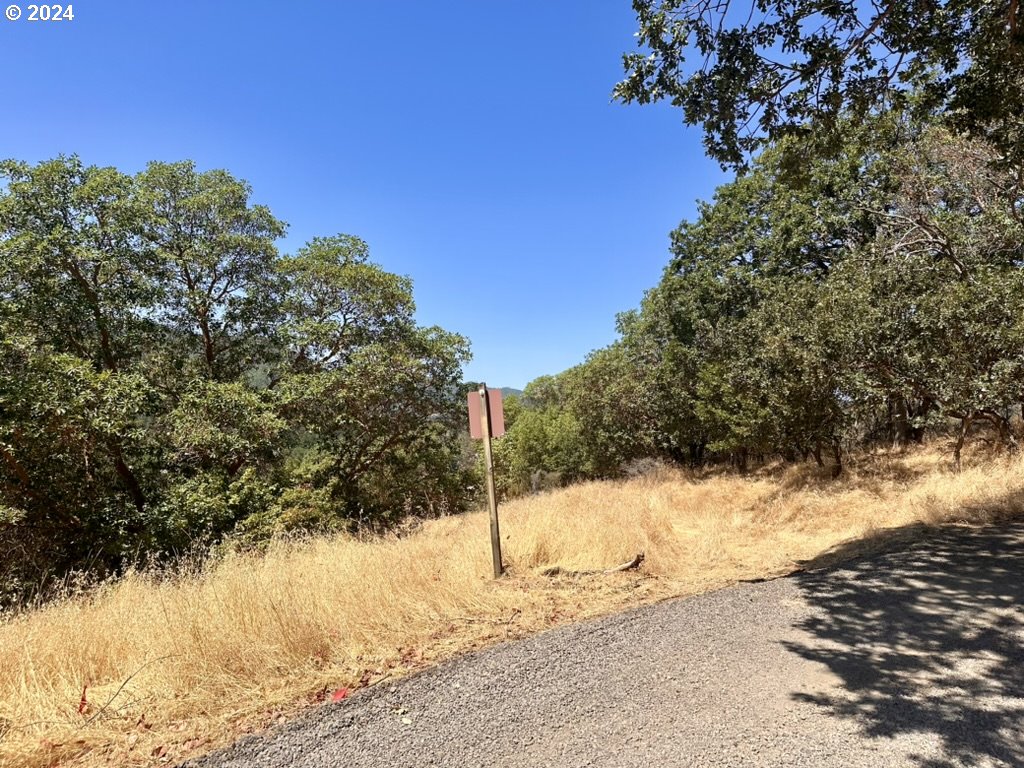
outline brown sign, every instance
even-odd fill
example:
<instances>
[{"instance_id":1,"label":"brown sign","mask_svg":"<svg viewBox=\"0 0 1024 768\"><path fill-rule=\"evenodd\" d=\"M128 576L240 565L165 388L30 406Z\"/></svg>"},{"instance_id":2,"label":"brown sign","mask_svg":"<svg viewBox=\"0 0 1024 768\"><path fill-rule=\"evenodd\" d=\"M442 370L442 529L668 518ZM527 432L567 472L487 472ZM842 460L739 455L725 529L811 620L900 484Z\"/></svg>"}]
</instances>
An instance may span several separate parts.
<instances>
[{"instance_id":1,"label":"brown sign","mask_svg":"<svg viewBox=\"0 0 1024 768\"><path fill-rule=\"evenodd\" d=\"M505 433L502 398L501 390L487 390L488 413L491 437L499 437ZM471 437L475 439L483 439L481 410L482 400L479 391L471 391L467 396Z\"/></svg>"}]
</instances>

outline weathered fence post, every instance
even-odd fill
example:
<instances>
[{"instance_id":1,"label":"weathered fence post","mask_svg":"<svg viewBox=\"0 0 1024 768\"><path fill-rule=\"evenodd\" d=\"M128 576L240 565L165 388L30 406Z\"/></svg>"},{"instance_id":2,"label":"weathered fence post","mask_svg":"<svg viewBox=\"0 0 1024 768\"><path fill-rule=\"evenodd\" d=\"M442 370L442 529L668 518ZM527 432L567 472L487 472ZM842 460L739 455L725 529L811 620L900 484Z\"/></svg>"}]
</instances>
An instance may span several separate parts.
<instances>
[{"instance_id":1,"label":"weathered fence post","mask_svg":"<svg viewBox=\"0 0 1024 768\"><path fill-rule=\"evenodd\" d=\"M503 571L498 512L491 439L504 433L504 425L501 394L499 390L489 391L482 382L477 392L468 394L471 437L483 440L488 499L493 572L495 578L501 577Z\"/></svg>"}]
</instances>

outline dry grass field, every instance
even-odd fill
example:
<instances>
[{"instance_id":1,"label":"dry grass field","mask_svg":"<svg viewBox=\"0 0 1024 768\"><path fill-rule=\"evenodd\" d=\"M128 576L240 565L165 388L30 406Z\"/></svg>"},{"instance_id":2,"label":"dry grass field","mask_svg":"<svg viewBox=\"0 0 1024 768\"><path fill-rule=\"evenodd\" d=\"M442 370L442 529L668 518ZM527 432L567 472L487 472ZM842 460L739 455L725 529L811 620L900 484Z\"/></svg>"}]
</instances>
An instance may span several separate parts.
<instances>
[{"instance_id":1,"label":"dry grass field","mask_svg":"<svg viewBox=\"0 0 1024 768\"><path fill-rule=\"evenodd\" d=\"M770 467L743 477L723 472L664 470L630 481L590 483L519 500L502 508L502 532L509 575L497 582L491 579L486 514L474 514L431 521L399 537L362 541L344 537L278 545L262 556L230 556L188 575L135 574L95 591L0 621L0 766L171 764L288 717L298 710L472 649L643 602L697 593L746 579L784 574L811 560L821 564L841 544L846 554L893 535L920 535L921 524L979 522L1024 511L1024 461L975 457L958 476L948 471L948 456L923 451L860 458L835 482L812 466ZM541 570L557 565L570 572L603 569L626 561L642 550L647 557L639 571L546 577Z\"/></svg>"}]
</instances>

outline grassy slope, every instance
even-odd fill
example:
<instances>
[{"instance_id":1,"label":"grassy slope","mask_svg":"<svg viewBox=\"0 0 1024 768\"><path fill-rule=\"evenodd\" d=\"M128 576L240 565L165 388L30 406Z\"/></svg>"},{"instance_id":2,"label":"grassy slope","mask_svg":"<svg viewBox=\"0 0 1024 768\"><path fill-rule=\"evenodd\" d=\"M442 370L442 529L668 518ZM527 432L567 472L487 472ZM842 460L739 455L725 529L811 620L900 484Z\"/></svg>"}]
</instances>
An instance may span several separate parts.
<instances>
[{"instance_id":1,"label":"grassy slope","mask_svg":"<svg viewBox=\"0 0 1024 768\"><path fill-rule=\"evenodd\" d=\"M948 472L940 455L921 451L904 456L863 459L840 481L824 480L812 466L766 470L750 476L670 470L626 482L591 483L516 501L502 509L502 532L510 575L498 583L491 580L486 517L481 514L435 520L404 537L362 542L344 538L278 546L263 557L232 557L196 575L169 580L139 573L94 593L0 622L0 766L139 765L174 762L271 723L344 687L355 689L471 649L642 602L696 593L746 579L780 574L852 540L921 522L976 521L1024 511L1024 462L980 461L957 476ZM552 564L578 570L601 569L629 560L640 550L647 554L640 572L549 578L539 570Z\"/></svg>"}]
</instances>

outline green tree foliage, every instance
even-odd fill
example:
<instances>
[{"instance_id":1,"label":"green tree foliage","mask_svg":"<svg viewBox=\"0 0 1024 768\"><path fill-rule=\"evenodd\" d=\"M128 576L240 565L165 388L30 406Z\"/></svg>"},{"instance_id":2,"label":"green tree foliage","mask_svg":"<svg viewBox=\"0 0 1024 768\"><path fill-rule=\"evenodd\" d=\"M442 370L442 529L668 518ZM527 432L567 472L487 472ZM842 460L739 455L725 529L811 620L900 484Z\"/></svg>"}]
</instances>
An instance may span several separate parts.
<instances>
[{"instance_id":1,"label":"green tree foliage","mask_svg":"<svg viewBox=\"0 0 1024 768\"><path fill-rule=\"evenodd\" d=\"M571 419L575 476L615 476L633 458L656 457L676 461L729 460L743 468L754 455L809 459L841 469L845 447L881 441L896 445L921 440L927 428L960 423L960 440L973 423L988 424L997 442L1017 448L1009 417L1024 399L1024 197L1021 169L988 140L959 135L942 126L889 113L858 129L847 124L842 149L826 157L809 157L798 184L793 184L788 146L766 150L746 174L719 189L714 199L671 235L672 258L659 284L648 292L638 310L619 317L620 339L565 374L532 383L510 434L509 448L519 475L556 468L554 453L539 449L552 441L538 428Z\"/></svg>"},{"instance_id":2,"label":"green tree foliage","mask_svg":"<svg viewBox=\"0 0 1024 768\"><path fill-rule=\"evenodd\" d=\"M1023 399L1024 377L1021 355L1024 326L1024 220L1019 168L1006 168L1000 152L986 142L956 137L942 129L932 129L882 159L895 194L885 205L868 210L877 222L877 232L861 259L848 259L837 278L836 299L851 319L854 345L852 352L875 391L895 395L902 411L909 401L919 421L932 412L959 418L965 426L979 418L996 426L1001 440L1015 447L1007 416L1010 408Z\"/></svg>"},{"instance_id":3,"label":"green tree foliage","mask_svg":"<svg viewBox=\"0 0 1024 768\"><path fill-rule=\"evenodd\" d=\"M716 0L633 0L641 50L624 56L626 77L614 90L620 101L646 103L664 99L682 109L687 124L702 125L709 154L727 165L741 166L752 153L781 138L797 135L830 136L841 121L851 115L857 118L910 103L923 110L943 112L957 124L987 136L1019 158L1024 150L1020 132L1024 122L1024 5L1014 0L991 2L987 0L860 3L825 0L786 0L772 3L752 2L743 7Z\"/></svg>"},{"instance_id":4,"label":"green tree foliage","mask_svg":"<svg viewBox=\"0 0 1024 768\"><path fill-rule=\"evenodd\" d=\"M559 377L543 376L531 383L524 392L522 398L510 396L504 400L506 435L494 442L494 457L499 494L507 497L567 484L585 476L586 458L582 452L580 438L581 426L575 414L565 408L564 395Z\"/></svg>"},{"instance_id":5,"label":"green tree foliage","mask_svg":"<svg viewBox=\"0 0 1024 768\"><path fill-rule=\"evenodd\" d=\"M219 540L234 531L258 540L279 531L340 528L357 522L385 524L401 516L456 510L464 503L467 480L456 435L462 416L456 388L469 345L456 334L415 325L411 282L371 263L365 243L348 235L315 239L293 255L279 255L275 243L285 228L265 207L251 203L249 186L222 171L199 172L191 163L154 163L135 177L63 157L34 165L7 161L0 171L0 374L0 575L15 593L50 575L84 567L103 574L146 555L162 556Z\"/></svg>"}]
</instances>

